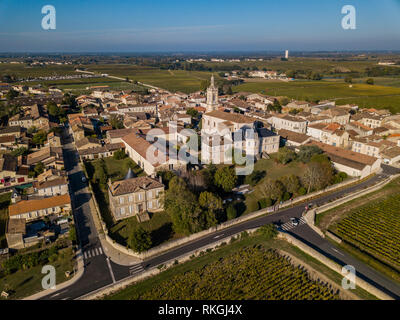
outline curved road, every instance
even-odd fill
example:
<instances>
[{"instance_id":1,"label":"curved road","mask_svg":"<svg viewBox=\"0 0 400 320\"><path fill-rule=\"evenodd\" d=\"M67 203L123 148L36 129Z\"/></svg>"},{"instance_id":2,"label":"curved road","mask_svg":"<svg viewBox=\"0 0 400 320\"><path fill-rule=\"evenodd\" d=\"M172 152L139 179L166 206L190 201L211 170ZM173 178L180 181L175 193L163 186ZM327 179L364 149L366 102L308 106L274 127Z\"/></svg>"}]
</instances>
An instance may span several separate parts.
<instances>
[{"instance_id":1,"label":"curved road","mask_svg":"<svg viewBox=\"0 0 400 320\"><path fill-rule=\"evenodd\" d=\"M91 196L82 180L83 174L79 169L76 150L70 140L70 143L63 146L66 166L69 175L72 197L74 204L74 212L82 248L85 258L85 269L81 278L69 287L55 292L43 298L45 300L63 300L76 299L120 280L139 274L149 268L165 263L185 254L248 229L256 228L269 223L288 223L292 217L301 217L305 205L299 205L292 208L285 209L275 214L260 217L231 227L203 237L157 256L137 265L128 267L119 265L109 260L104 253L90 212L89 201ZM400 285L394 282L346 253L335 247L328 241L322 238L304 223L291 230L290 234L306 242L315 249L342 265L353 265L357 271L357 275L376 286L396 299L400 299ZM312 201L319 206L335 199L375 184L393 174L398 173L398 170L384 165L383 172L357 185L335 192Z\"/></svg>"}]
</instances>

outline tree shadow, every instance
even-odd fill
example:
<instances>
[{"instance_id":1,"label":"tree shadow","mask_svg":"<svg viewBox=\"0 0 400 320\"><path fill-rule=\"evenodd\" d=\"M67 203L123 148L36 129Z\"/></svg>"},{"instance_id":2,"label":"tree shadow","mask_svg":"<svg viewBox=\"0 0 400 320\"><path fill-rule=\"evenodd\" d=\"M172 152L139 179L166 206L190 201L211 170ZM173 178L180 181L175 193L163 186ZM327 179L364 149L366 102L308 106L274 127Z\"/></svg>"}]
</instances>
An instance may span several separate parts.
<instances>
[{"instance_id":1,"label":"tree shadow","mask_svg":"<svg viewBox=\"0 0 400 320\"><path fill-rule=\"evenodd\" d=\"M24 285L33 279L33 276L31 276L27 278L21 282L18 286L19 287L23 286Z\"/></svg>"},{"instance_id":2,"label":"tree shadow","mask_svg":"<svg viewBox=\"0 0 400 320\"><path fill-rule=\"evenodd\" d=\"M165 242L173 237L174 233L172 226L172 223L166 223L159 228L151 232L152 244L153 247L157 246Z\"/></svg>"}]
</instances>

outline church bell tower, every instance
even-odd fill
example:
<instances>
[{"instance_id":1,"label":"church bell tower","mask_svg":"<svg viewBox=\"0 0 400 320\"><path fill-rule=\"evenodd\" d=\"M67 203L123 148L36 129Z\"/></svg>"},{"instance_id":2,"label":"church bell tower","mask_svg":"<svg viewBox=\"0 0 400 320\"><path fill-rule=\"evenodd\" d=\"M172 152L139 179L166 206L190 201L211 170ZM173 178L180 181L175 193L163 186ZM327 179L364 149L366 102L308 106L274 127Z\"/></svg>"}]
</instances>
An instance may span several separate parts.
<instances>
[{"instance_id":1,"label":"church bell tower","mask_svg":"<svg viewBox=\"0 0 400 320\"><path fill-rule=\"evenodd\" d=\"M215 85L214 77L212 74L211 80L211 84L209 88L207 90L207 112L211 112L212 111L217 110L218 104L218 89Z\"/></svg>"}]
</instances>

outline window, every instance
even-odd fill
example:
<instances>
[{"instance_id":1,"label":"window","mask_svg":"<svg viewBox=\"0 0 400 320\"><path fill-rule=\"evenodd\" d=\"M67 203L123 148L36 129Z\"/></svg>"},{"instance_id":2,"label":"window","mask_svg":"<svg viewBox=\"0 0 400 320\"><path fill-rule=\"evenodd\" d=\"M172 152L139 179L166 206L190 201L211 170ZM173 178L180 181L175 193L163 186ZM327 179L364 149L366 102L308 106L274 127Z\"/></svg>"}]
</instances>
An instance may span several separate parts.
<instances>
[{"instance_id":1,"label":"window","mask_svg":"<svg viewBox=\"0 0 400 320\"><path fill-rule=\"evenodd\" d=\"M129 206L129 213L132 214L133 212L133 206L131 206L133 205Z\"/></svg>"},{"instance_id":2,"label":"window","mask_svg":"<svg viewBox=\"0 0 400 320\"><path fill-rule=\"evenodd\" d=\"M133 200L133 196L129 196L129 200L127 201L132 202Z\"/></svg>"},{"instance_id":3,"label":"window","mask_svg":"<svg viewBox=\"0 0 400 320\"><path fill-rule=\"evenodd\" d=\"M149 201L148 204L148 208L151 209L152 207L152 201Z\"/></svg>"},{"instance_id":4,"label":"window","mask_svg":"<svg viewBox=\"0 0 400 320\"><path fill-rule=\"evenodd\" d=\"M121 215L125 215L125 208L123 207L121 208L120 209L120 213Z\"/></svg>"},{"instance_id":5,"label":"window","mask_svg":"<svg viewBox=\"0 0 400 320\"><path fill-rule=\"evenodd\" d=\"M124 198L122 196L120 199L120 204L123 204L124 202Z\"/></svg>"},{"instance_id":6,"label":"window","mask_svg":"<svg viewBox=\"0 0 400 320\"><path fill-rule=\"evenodd\" d=\"M141 201L142 201L142 194L139 193L138 196L138 200Z\"/></svg>"}]
</instances>

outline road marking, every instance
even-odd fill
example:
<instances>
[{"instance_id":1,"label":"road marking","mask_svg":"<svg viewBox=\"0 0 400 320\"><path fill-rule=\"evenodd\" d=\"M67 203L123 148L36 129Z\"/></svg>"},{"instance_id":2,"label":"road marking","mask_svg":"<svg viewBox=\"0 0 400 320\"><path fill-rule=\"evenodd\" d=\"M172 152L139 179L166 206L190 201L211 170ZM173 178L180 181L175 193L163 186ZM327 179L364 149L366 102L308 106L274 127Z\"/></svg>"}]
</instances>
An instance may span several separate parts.
<instances>
[{"instance_id":1,"label":"road marking","mask_svg":"<svg viewBox=\"0 0 400 320\"><path fill-rule=\"evenodd\" d=\"M132 266L129 269L130 275L132 275L142 272L144 269L142 265L140 264Z\"/></svg>"},{"instance_id":2,"label":"road marking","mask_svg":"<svg viewBox=\"0 0 400 320\"><path fill-rule=\"evenodd\" d=\"M68 290L64 290L64 291L57 293L49 297L51 298L56 297L64 293L68 292Z\"/></svg>"},{"instance_id":3,"label":"road marking","mask_svg":"<svg viewBox=\"0 0 400 320\"><path fill-rule=\"evenodd\" d=\"M87 259L87 254L88 253L84 252L84 259Z\"/></svg>"},{"instance_id":4,"label":"road marking","mask_svg":"<svg viewBox=\"0 0 400 320\"><path fill-rule=\"evenodd\" d=\"M88 258L92 258L91 257L90 251L87 251L87 254Z\"/></svg>"},{"instance_id":5,"label":"road marking","mask_svg":"<svg viewBox=\"0 0 400 320\"><path fill-rule=\"evenodd\" d=\"M303 218L305 217L301 217L299 220L299 222L297 226L295 226L291 223L293 222L288 222L282 225L281 228L286 231L288 231L305 224L307 223L305 219Z\"/></svg>"},{"instance_id":6,"label":"road marking","mask_svg":"<svg viewBox=\"0 0 400 320\"><path fill-rule=\"evenodd\" d=\"M343 256L344 256L344 254L340 252L336 249L335 248L331 248L332 250Z\"/></svg>"},{"instance_id":7,"label":"road marking","mask_svg":"<svg viewBox=\"0 0 400 320\"><path fill-rule=\"evenodd\" d=\"M97 248L99 249L100 254L103 254L102 249L101 247Z\"/></svg>"},{"instance_id":8,"label":"road marking","mask_svg":"<svg viewBox=\"0 0 400 320\"><path fill-rule=\"evenodd\" d=\"M215 235L214 239L217 239L223 236L224 234L216 236Z\"/></svg>"},{"instance_id":9,"label":"road marking","mask_svg":"<svg viewBox=\"0 0 400 320\"><path fill-rule=\"evenodd\" d=\"M106 262L107 260L108 269L109 267L110 274L112 278L113 283L117 282L116 281L111 267L110 260L107 256Z\"/></svg>"}]
</instances>

